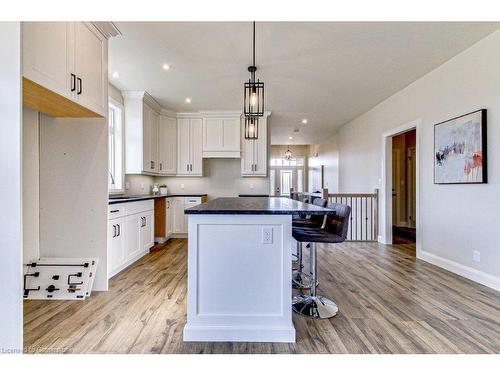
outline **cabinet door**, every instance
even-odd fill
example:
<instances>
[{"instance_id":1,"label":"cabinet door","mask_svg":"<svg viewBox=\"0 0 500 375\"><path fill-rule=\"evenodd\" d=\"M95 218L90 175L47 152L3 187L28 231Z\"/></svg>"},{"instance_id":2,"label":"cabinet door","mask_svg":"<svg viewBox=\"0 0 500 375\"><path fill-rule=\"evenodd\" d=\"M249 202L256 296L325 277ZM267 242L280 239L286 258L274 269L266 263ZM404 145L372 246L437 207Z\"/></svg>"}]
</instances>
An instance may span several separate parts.
<instances>
[{"instance_id":1,"label":"cabinet door","mask_svg":"<svg viewBox=\"0 0 500 375\"><path fill-rule=\"evenodd\" d=\"M140 214L143 219L143 222L141 228L141 249L144 251L148 251L154 244L154 211L148 211Z\"/></svg>"},{"instance_id":2,"label":"cabinet door","mask_svg":"<svg viewBox=\"0 0 500 375\"><path fill-rule=\"evenodd\" d=\"M255 163L254 171L254 175L265 176L267 175L267 165L268 161L267 154L267 125L265 119L261 122L259 122L259 138L254 141L254 165Z\"/></svg>"},{"instance_id":3,"label":"cabinet door","mask_svg":"<svg viewBox=\"0 0 500 375\"><path fill-rule=\"evenodd\" d=\"M125 262L133 258L139 254L142 250L141 237L140 239L141 231L141 220L142 216L138 214L125 217L125 226L126 230L125 239Z\"/></svg>"},{"instance_id":4,"label":"cabinet door","mask_svg":"<svg viewBox=\"0 0 500 375\"><path fill-rule=\"evenodd\" d=\"M172 204L172 200L170 199L166 199L166 236L169 237L173 232L173 226L172 221L173 217L172 212L173 209Z\"/></svg>"},{"instance_id":5,"label":"cabinet door","mask_svg":"<svg viewBox=\"0 0 500 375\"><path fill-rule=\"evenodd\" d=\"M150 119L151 120L150 137L150 157L152 162L151 165L151 172L155 173L159 173L159 163L158 142L159 120L159 116L156 112L152 111Z\"/></svg>"},{"instance_id":6,"label":"cabinet door","mask_svg":"<svg viewBox=\"0 0 500 375\"><path fill-rule=\"evenodd\" d=\"M177 175L190 175L190 119L179 119L178 122L177 132L178 136L177 149L178 147L177 158Z\"/></svg>"},{"instance_id":7,"label":"cabinet door","mask_svg":"<svg viewBox=\"0 0 500 375\"><path fill-rule=\"evenodd\" d=\"M71 75L73 67L73 62L72 57L69 53L70 46L73 42L72 29L72 24L68 22L22 22L23 52L22 60L23 64L23 76L58 94L68 98L72 97L71 88Z\"/></svg>"},{"instance_id":8,"label":"cabinet door","mask_svg":"<svg viewBox=\"0 0 500 375\"><path fill-rule=\"evenodd\" d=\"M190 165L191 163L190 172L191 175L195 175L202 176L203 146L202 142L203 132L203 125L201 119L192 119L190 125Z\"/></svg>"},{"instance_id":9,"label":"cabinet door","mask_svg":"<svg viewBox=\"0 0 500 375\"><path fill-rule=\"evenodd\" d=\"M107 110L107 40L91 24L84 22L74 22L74 35L75 73L80 80L77 83L77 100L83 106L105 117Z\"/></svg>"},{"instance_id":10,"label":"cabinet door","mask_svg":"<svg viewBox=\"0 0 500 375\"><path fill-rule=\"evenodd\" d=\"M204 120L203 127L203 151L222 151L224 146L223 119L214 119L208 118Z\"/></svg>"},{"instance_id":11,"label":"cabinet door","mask_svg":"<svg viewBox=\"0 0 500 375\"><path fill-rule=\"evenodd\" d=\"M185 227L184 200L183 198L173 198L172 201L172 207L171 205L172 215L173 233L185 233L186 231Z\"/></svg>"},{"instance_id":12,"label":"cabinet door","mask_svg":"<svg viewBox=\"0 0 500 375\"><path fill-rule=\"evenodd\" d=\"M125 223L124 218L118 218L120 219L108 220L108 275L112 275L125 261Z\"/></svg>"},{"instance_id":13,"label":"cabinet door","mask_svg":"<svg viewBox=\"0 0 500 375\"><path fill-rule=\"evenodd\" d=\"M223 141L222 140L223 147L223 151L236 151L236 152L240 151L240 118L234 118L236 119L230 118L232 119L224 119L222 123Z\"/></svg>"},{"instance_id":14,"label":"cabinet door","mask_svg":"<svg viewBox=\"0 0 500 375\"><path fill-rule=\"evenodd\" d=\"M184 199L184 209L187 209L195 206L201 204L201 198L197 197L190 197ZM184 232L187 233L188 231L188 215L185 215L184 213Z\"/></svg>"},{"instance_id":15,"label":"cabinet door","mask_svg":"<svg viewBox=\"0 0 500 375\"><path fill-rule=\"evenodd\" d=\"M151 130L152 116L152 111L147 105L143 104L143 114L142 118L143 124L143 172L151 172L153 168L152 167L151 149L150 145L151 141L151 136L152 128Z\"/></svg>"},{"instance_id":16,"label":"cabinet door","mask_svg":"<svg viewBox=\"0 0 500 375\"><path fill-rule=\"evenodd\" d=\"M242 148L241 167L241 171L242 175L254 175L254 160L255 140L249 140L243 139L242 142L243 146Z\"/></svg>"},{"instance_id":17,"label":"cabinet door","mask_svg":"<svg viewBox=\"0 0 500 375\"><path fill-rule=\"evenodd\" d=\"M171 175L176 174L177 168L177 127L176 120L165 116L160 116L159 141L159 151L160 155L159 160L159 173L163 175Z\"/></svg>"}]
</instances>

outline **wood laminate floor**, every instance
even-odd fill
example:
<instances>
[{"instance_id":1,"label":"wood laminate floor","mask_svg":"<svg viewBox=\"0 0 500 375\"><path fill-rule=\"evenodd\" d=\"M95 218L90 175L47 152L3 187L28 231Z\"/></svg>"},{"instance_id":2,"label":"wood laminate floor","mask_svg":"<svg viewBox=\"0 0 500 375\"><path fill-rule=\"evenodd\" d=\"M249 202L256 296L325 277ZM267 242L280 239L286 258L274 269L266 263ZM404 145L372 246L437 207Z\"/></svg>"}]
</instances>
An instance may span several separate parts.
<instances>
[{"instance_id":1,"label":"wood laminate floor","mask_svg":"<svg viewBox=\"0 0 500 375\"><path fill-rule=\"evenodd\" d=\"M416 259L414 245L385 246L375 243L347 243L335 246L323 246L319 248L319 292L335 300L340 310L337 316L329 320L310 320L294 314L293 318L297 333L297 342L293 344L247 343L183 343L182 330L186 320L186 279L187 241L174 238L110 280L110 292L94 293L87 301L24 301L24 339L26 352L66 353L500 353L500 293Z\"/></svg>"}]
</instances>

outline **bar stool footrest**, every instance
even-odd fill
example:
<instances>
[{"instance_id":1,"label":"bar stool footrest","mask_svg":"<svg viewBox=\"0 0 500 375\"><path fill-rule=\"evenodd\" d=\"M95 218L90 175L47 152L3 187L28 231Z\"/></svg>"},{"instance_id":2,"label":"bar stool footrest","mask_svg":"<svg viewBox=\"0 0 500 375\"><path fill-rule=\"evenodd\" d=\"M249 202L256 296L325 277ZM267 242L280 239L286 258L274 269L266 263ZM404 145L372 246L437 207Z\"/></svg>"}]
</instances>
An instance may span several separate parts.
<instances>
[{"instance_id":1,"label":"bar stool footrest","mask_svg":"<svg viewBox=\"0 0 500 375\"><path fill-rule=\"evenodd\" d=\"M295 289L310 289L312 284L312 280L311 275L301 271L296 271L293 273L292 280L292 288ZM316 281L316 286L318 286L320 282Z\"/></svg>"}]
</instances>

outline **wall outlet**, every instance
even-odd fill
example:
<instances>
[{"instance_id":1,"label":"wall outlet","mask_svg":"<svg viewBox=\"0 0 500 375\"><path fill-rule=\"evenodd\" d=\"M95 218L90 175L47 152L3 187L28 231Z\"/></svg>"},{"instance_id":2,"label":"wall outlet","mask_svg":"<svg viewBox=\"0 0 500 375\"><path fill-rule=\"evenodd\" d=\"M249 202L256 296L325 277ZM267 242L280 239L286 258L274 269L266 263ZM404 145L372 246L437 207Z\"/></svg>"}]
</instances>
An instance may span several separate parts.
<instances>
[{"instance_id":1,"label":"wall outlet","mask_svg":"<svg viewBox=\"0 0 500 375\"><path fill-rule=\"evenodd\" d=\"M254 189L254 185L252 184L250 184L250 189L253 190Z\"/></svg>"},{"instance_id":2,"label":"wall outlet","mask_svg":"<svg viewBox=\"0 0 500 375\"><path fill-rule=\"evenodd\" d=\"M272 244L273 242L273 228L269 227L264 227L262 230L262 243L265 244Z\"/></svg>"},{"instance_id":3,"label":"wall outlet","mask_svg":"<svg viewBox=\"0 0 500 375\"><path fill-rule=\"evenodd\" d=\"M180 189L184 190L185 186L186 185L182 183L181 185L180 183Z\"/></svg>"},{"instance_id":4,"label":"wall outlet","mask_svg":"<svg viewBox=\"0 0 500 375\"><path fill-rule=\"evenodd\" d=\"M145 184L143 183L141 183L140 186L141 191L144 191L145 189Z\"/></svg>"},{"instance_id":5,"label":"wall outlet","mask_svg":"<svg viewBox=\"0 0 500 375\"><path fill-rule=\"evenodd\" d=\"M480 262L480 252L478 251L473 251L473 260L476 262Z\"/></svg>"}]
</instances>

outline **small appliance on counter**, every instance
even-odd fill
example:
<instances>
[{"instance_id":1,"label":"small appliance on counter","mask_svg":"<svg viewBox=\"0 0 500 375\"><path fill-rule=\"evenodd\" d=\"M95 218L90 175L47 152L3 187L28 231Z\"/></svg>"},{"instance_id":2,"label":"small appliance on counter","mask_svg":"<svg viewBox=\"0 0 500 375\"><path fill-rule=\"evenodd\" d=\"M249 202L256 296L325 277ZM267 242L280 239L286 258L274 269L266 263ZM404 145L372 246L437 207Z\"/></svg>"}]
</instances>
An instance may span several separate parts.
<instances>
[{"instance_id":1,"label":"small appliance on counter","mask_svg":"<svg viewBox=\"0 0 500 375\"><path fill-rule=\"evenodd\" d=\"M167 185L161 185L159 186L160 192L161 195L166 195L168 194L168 190Z\"/></svg>"}]
</instances>

